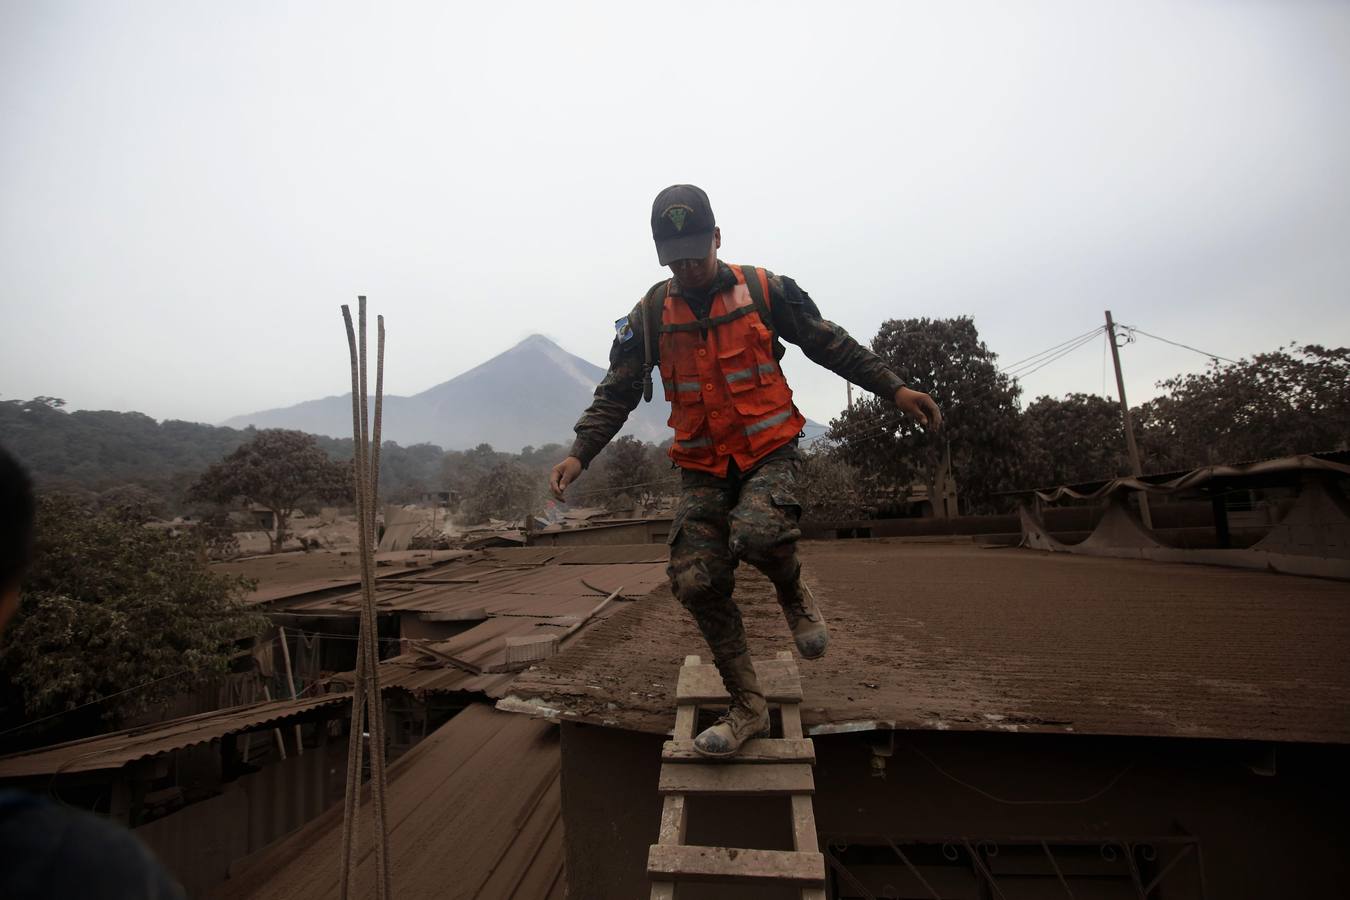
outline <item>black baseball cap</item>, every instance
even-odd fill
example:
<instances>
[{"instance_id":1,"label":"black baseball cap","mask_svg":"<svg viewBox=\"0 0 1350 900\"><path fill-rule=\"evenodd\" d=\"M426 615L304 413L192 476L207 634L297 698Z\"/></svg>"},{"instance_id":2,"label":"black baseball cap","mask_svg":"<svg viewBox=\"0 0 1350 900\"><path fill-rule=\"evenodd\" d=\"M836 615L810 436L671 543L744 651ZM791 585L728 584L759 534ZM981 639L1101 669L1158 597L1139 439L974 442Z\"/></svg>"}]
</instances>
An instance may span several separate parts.
<instances>
[{"instance_id":1,"label":"black baseball cap","mask_svg":"<svg viewBox=\"0 0 1350 900\"><path fill-rule=\"evenodd\" d=\"M702 189L692 185L682 184L668 187L658 194L652 206L651 225L660 264L664 266L681 259L702 258L707 255L712 245L716 222L708 197Z\"/></svg>"}]
</instances>

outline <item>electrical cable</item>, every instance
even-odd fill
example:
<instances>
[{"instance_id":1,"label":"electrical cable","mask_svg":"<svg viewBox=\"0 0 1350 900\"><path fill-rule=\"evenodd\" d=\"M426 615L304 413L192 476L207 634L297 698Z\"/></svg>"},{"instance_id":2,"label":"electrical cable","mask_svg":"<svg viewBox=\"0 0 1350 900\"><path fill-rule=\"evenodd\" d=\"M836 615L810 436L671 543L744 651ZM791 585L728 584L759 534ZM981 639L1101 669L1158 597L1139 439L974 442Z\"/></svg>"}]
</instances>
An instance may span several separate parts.
<instances>
[{"instance_id":1,"label":"electrical cable","mask_svg":"<svg viewBox=\"0 0 1350 900\"><path fill-rule=\"evenodd\" d=\"M1236 361L1216 354L1201 350L1191 346L1152 334L1136 327L1121 323L1120 327L1134 333L1138 333L1164 343L1194 352L1211 359L1225 362L1236 365Z\"/></svg>"},{"instance_id":2,"label":"electrical cable","mask_svg":"<svg viewBox=\"0 0 1350 900\"><path fill-rule=\"evenodd\" d=\"M1039 361L1035 366L1023 370L1011 376L1015 380L1021 380L1039 371L1049 365L1067 356L1092 342L1095 337L1095 333L1059 351L1054 355Z\"/></svg>"},{"instance_id":3,"label":"electrical cable","mask_svg":"<svg viewBox=\"0 0 1350 900\"><path fill-rule=\"evenodd\" d=\"M1067 340L1063 342L1026 358L1009 364L1001 368L1000 371L1005 373L1009 371L1020 367L1052 352L1058 349L1083 338L1091 336L1104 329L1104 326L1098 326L1090 331Z\"/></svg>"}]
</instances>

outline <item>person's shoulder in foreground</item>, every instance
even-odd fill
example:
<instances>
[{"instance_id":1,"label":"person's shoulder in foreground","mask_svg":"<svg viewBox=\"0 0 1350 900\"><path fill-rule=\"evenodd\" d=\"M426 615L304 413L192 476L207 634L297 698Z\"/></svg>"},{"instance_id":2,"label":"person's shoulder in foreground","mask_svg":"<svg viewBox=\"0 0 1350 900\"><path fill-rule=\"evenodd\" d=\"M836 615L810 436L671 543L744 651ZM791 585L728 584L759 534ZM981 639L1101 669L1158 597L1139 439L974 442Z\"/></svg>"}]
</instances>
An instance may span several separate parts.
<instances>
[{"instance_id":1,"label":"person's shoulder in foreground","mask_svg":"<svg viewBox=\"0 0 1350 900\"><path fill-rule=\"evenodd\" d=\"M167 900L186 896L132 832L92 814L62 806L19 790L0 790L0 900L54 900L68 898L90 898L94 900ZM30 480L12 456L0 448L0 630L17 609L20 586L33 546L35 502Z\"/></svg>"},{"instance_id":2,"label":"person's shoulder in foreground","mask_svg":"<svg viewBox=\"0 0 1350 900\"><path fill-rule=\"evenodd\" d=\"M135 897L150 900L175 900L186 896L132 832L87 812L63 807L39 797L14 790L0 791L0 898L7 900L47 900L51 898L85 898L92 900L130 900Z\"/></svg>"}]
</instances>

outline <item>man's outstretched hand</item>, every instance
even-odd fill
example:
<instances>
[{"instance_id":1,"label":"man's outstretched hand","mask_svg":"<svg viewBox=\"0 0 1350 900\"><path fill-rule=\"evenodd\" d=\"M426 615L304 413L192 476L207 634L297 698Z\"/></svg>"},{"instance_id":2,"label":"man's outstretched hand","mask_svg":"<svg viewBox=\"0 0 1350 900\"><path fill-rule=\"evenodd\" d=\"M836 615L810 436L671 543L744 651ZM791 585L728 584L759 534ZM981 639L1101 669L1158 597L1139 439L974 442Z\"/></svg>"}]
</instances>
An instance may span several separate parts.
<instances>
[{"instance_id":1,"label":"man's outstretched hand","mask_svg":"<svg viewBox=\"0 0 1350 900\"><path fill-rule=\"evenodd\" d=\"M893 398L897 407L931 432L941 429L942 419L941 411L930 395L904 387L900 387Z\"/></svg>"},{"instance_id":2,"label":"man's outstretched hand","mask_svg":"<svg viewBox=\"0 0 1350 900\"><path fill-rule=\"evenodd\" d=\"M581 462L576 456L570 456L553 467L550 478L550 487L554 497L560 501L564 501L564 493L567 487L581 474L583 467Z\"/></svg>"}]
</instances>

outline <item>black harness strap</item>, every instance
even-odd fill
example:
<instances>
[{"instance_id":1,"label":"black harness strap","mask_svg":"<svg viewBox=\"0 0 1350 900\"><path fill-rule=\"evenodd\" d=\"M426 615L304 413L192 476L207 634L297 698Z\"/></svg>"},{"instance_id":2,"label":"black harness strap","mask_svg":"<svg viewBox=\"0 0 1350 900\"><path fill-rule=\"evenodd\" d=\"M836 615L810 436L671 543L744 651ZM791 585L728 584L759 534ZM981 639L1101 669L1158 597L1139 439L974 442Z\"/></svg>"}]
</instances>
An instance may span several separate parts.
<instances>
[{"instance_id":1,"label":"black harness strap","mask_svg":"<svg viewBox=\"0 0 1350 900\"><path fill-rule=\"evenodd\" d=\"M652 319L651 312L651 307L659 295L663 301L669 285L669 279L653 286L644 297L641 303L644 344L643 396L644 402L650 402L653 397L653 386L651 373L654 367L652 336L653 330L651 326Z\"/></svg>"},{"instance_id":2,"label":"black harness strap","mask_svg":"<svg viewBox=\"0 0 1350 900\"><path fill-rule=\"evenodd\" d=\"M701 330L705 331L712 327L741 318L755 310L754 305L739 308L721 315L709 317L688 323L661 324L660 333L669 333Z\"/></svg>"},{"instance_id":3,"label":"black harness strap","mask_svg":"<svg viewBox=\"0 0 1350 900\"><path fill-rule=\"evenodd\" d=\"M758 270L752 266L741 266L752 301L753 307L759 315L761 321L770 333L775 359L780 361L786 353L786 349L779 339L774 326L771 310L768 300L764 293Z\"/></svg>"}]
</instances>

